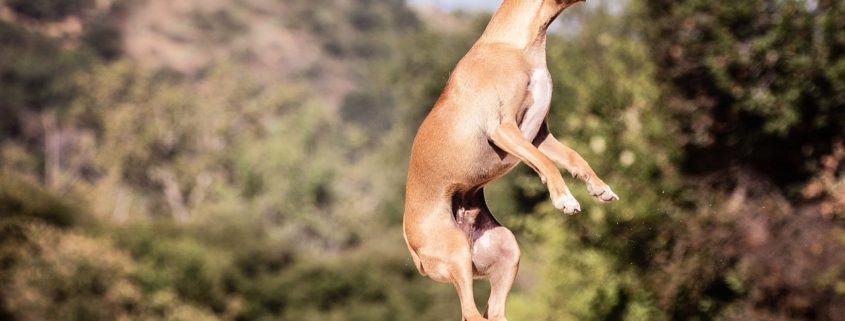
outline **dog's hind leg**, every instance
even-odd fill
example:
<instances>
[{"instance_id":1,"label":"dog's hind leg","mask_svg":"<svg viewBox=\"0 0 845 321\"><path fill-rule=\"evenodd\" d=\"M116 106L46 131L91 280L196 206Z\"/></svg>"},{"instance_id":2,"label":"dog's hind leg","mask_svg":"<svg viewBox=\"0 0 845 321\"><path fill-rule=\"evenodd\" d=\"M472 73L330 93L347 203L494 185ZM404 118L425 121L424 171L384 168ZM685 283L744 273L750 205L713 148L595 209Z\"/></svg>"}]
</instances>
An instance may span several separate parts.
<instances>
[{"instance_id":1,"label":"dog's hind leg","mask_svg":"<svg viewBox=\"0 0 845 321\"><path fill-rule=\"evenodd\" d=\"M440 252L436 259L432 256L421 253L424 268L428 271L427 261L437 265L437 270L442 271L446 271L446 278L452 283L456 290L459 297L463 320L468 321L488 321L481 316L475 303L473 289L473 267L471 257L469 242L465 235L459 229L455 228L452 233L446 235L442 234L432 239L441 241L450 240L444 243L449 245L447 250Z\"/></svg>"},{"instance_id":2,"label":"dog's hind leg","mask_svg":"<svg viewBox=\"0 0 845 321\"><path fill-rule=\"evenodd\" d=\"M472 256L475 269L477 275L487 277L491 284L491 291L485 316L491 321L505 321L505 305L507 297L517 274L520 258L520 249L512 232L497 222L484 204L479 215L473 236Z\"/></svg>"},{"instance_id":3,"label":"dog's hind leg","mask_svg":"<svg viewBox=\"0 0 845 321\"><path fill-rule=\"evenodd\" d=\"M458 292L464 321L486 321L488 320L482 317L478 310L474 300L473 287L473 278L472 263L469 259L469 247L467 247L467 261L460 260L465 257L461 255L456 256L456 260L452 264L452 282Z\"/></svg>"},{"instance_id":4,"label":"dog's hind leg","mask_svg":"<svg viewBox=\"0 0 845 321\"><path fill-rule=\"evenodd\" d=\"M505 306L507 297L518 271L520 256L520 251L512 232L503 226L499 226L488 230L480 237L473 248L473 259L476 265L484 265L485 273L491 284L491 291L485 316L492 321L505 321Z\"/></svg>"},{"instance_id":5,"label":"dog's hind leg","mask_svg":"<svg viewBox=\"0 0 845 321\"><path fill-rule=\"evenodd\" d=\"M424 215L410 215L410 217L421 218L406 226L406 238L413 257L420 271L433 280L440 282L449 282L454 286L459 297L463 321L487 321L479 312L474 300L473 287L473 269L469 238L455 223L451 211L451 206L445 205L432 206L433 210Z\"/></svg>"}]
</instances>

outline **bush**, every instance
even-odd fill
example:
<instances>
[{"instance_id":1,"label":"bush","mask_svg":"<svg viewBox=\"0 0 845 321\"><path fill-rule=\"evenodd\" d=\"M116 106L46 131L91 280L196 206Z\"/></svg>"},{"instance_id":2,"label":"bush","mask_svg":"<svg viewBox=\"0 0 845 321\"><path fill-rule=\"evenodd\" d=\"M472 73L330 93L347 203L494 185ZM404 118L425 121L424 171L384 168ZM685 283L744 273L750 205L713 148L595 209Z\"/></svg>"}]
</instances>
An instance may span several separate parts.
<instances>
[{"instance_id":1,"label":"bush","mask_svg":"<svg viewBox=\"0 0 845 321\"><path fill-rule=\"evenodd\" d=\"M11 220L29 222L35 221L61 227L70 227L84 217L79 208L68 203L66 199L58 198L41 186L32 183L27 180L4 171L0 171L0 220Z\"/></svg>"},{"instance_id":2,"label":"bush","mask_svg":"<svg viewBox=\"0 0 845 321\"><path fill-rule=\"evenodd\" d=\"M132 313L141 305L142 298L138 290L131 282L130 276L132 261L122 253L99 241L75 234L67 233L39 224L28 225L24 227L24 233L30 237L30 251L20 257L14 268L9 271L9 282L5 287L5 306L18 318L40 320L115 320Z\"/></svg>"}]
</instances>

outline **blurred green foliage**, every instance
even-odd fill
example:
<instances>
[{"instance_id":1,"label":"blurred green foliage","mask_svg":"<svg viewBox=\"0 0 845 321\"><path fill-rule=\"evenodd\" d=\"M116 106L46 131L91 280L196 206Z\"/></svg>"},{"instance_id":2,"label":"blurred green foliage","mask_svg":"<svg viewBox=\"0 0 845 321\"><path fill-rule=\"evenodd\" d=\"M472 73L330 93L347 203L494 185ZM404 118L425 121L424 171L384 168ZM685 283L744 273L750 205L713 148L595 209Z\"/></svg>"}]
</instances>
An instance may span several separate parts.
<instances>
[{"instance_id":1,"label":"blurred green foliage","mask_svg":"<svg viewBox=\"0 0 845 321\"><path fill-rule=\"evenodd\" d=\"M453 66L479 34L490 16L464 13L445 15L414 11L402 1L277 1L261 0L190 2L171 10L184 19L156 27L164 38L129 32L127 26L161 9L139 1L6 1L1 4L10 13L0 20L0 241L0 320L454 320L460 311L453 288L419 276L401 240L402 189L410 143L417 127L438 96ZM845 318L845 149L842 145L845 116L845 7L837 1L756 1L717 3L690 1L632 1L619 14L605 6L577 6L562 15L564 29L549 36L548 61L555 87L549 125L559 139L579 152L621 197L620 203L600 204L591 200L580 182L568 180L585 211L576 217L563 217L550 205L545 185L524 165L486 189L494 214L517 233L523 252L521 271L508 305L510 320L839 320ZM316 57L323 63L270 78L253 64L281 48L248 45L264 30L285 31L283 47L318 49L295 51L303 61ZM197 67L188 71L154 62L158 51L143 57L131 54L126 43L156 41L163 57L175 46L192 43ZM476 300L483 307L489 287L478 281ZM283 60L280 70L296 64Z\"/></svg>"},{"instance_id":2,"label":"blurred green foliage","mask_svg":"<svg viewBox=\"0 0 845 321\"><path fill-rule=\"evenodd\" d=\"M687 141L685 167L692 171L706 172L741 163L766 173L779 184L800 184L818 170L818 159L831 151L832 142L844 136L845 75L843 46L845 6L841 1L772 1L758 0L726 4L703 1L652 1L642 4L641 12L646 19L641 24L659 70L656 78L666 85L663 100L681 128L682 137Z\"/></svg>"},{"instance_id":3,"label":"blurred green foliage","mask_svg":"<svg viewBox=\"0 0 845 321\"><path fill-rule=\"evenodd\" d=\"M8 135L19 135L24 129L19 118L22 111L38 112L48 108L61 107L67 100L72 98L75 92L74 83L63 76L69 75L90 64L91 57L74 50L61 50L59 41L27 30L20 26L0 20L0 72L3 76L4 81L0 91L0 96L5 97L0 109L0 129L4 138Z\"/></svg>"},{"instance_id":4,"label":"blurred green foliage","mask_svg":"<svg viewBox=\"0 0 845 321\"><path fill-rule=\"evenodd\" d=\"M87 9L89 9L95 5L95 0L6 0L5 3L10 9L20 14L34 19L51 20L60 20L69 16L81 14Z\"/></svg>"}]
</instances>

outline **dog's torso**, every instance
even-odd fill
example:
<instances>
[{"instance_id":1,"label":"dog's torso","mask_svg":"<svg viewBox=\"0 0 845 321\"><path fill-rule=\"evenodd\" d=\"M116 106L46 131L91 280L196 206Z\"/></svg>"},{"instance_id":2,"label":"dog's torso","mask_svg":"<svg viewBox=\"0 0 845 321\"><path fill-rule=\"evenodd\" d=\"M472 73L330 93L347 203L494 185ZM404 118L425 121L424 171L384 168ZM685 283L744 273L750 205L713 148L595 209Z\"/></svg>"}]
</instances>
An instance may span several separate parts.
<instances>
[{"instance_id":1,"label":"dog's torso","mask_svg":"<svg viewBox=\"0 0 845 321\"><path fill-rule=\"evenodd\" d=\"M446 87L433 109L421 125L414 141L408 177L407 198L447 197L454 192L472 192L509 172L520 160L494 146L487 134L500 122L507 99L521 99L517 110L513 112L520 130L530 142L536 137L548 114L552 92L552 81L545 62L545 42L536 44L536 50L521 50L501 44L476 44L458 64L451 75Z\"/></svg>"}]
</instances>

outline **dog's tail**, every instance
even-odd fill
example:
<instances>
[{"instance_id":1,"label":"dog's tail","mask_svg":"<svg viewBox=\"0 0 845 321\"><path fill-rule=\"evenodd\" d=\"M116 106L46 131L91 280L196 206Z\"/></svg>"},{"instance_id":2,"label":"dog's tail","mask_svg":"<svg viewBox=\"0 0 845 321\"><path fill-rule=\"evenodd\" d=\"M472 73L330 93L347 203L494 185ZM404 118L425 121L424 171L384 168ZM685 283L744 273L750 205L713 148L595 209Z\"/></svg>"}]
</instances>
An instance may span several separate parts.
<instances>
[{"instance_id":1,"label":"dog's tail","mask_svg":"<svg viewBox=\"0 0 845 321\"><path fill-rule=\"evenodd\" d=\"M423 276L427 276L427 274L424 269L421 263L420 257L419 256L409 242L407 236L404 226L403 227L403 238L404 238L409 251L411 255L413 261L420 274Z\"/></svg>"}]
</instances>

